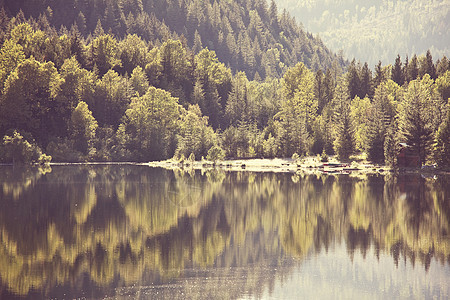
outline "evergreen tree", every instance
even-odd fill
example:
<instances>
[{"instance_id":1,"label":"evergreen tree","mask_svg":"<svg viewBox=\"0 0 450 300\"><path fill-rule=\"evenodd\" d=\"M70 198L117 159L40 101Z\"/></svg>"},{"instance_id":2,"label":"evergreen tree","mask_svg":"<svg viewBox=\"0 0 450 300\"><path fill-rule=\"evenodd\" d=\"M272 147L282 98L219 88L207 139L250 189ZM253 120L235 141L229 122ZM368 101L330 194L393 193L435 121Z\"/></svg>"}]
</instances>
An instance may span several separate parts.
<instances>
[{"instance_id":1,"label":"evergreen tree","mask_svg":"<svg viewBox=\"0 0 450 300\"><path fill-rule=\"evenodd\" d=\"M385 148L384 150L386 133L390 125L393 121L393 115L395 115L395 110L393 113L393 109L388 92L387 84L382 82L375 91L375 94L368 118L368 122L367 126L368 130L367 139L367 146L366 150L370 161L381 163L385 161Z\"/></svg>"},{"instance_id":2,"label":"evergreen tree","mask_svg":"<svg viewBox=\"0 0 450 300\"><path fill-rule=\"evenodd\" d=\"M187 111L181 116L180 130L178 136L178 143L176 152L176 156L184 155L186 157L192 154L199 158L204 157L208 154L208 150L216 143L216 136L212 128L208 124L208 117L202 116L201 111L198 105L190 105Z\"/></svg>"},{"instance_id":3,"label":"evergreen tree","mask_svg":"<svg viewBox=\"0 0 450 300\"><path fill-rule=\"evenodd\" d=\"M403 141L407 143L419 157L419 164L422 165L425 163L427 158L430 153L433 136L433 121L432 106L433 104L427 96L424 88L420 80L413 80L408 86L400 114L399 127Z\"/></svg>"},{"instance_id":4,"label":"evergreen tree","mask_svg":"<svg viewBox=\"0 0 450 300\"><path fill-rule=\"evenodd\" d=\"M373 96L372 75L371 71L369 70L367 62L366 64L365 62L361 70L360 81L360 90L358 95L361 99L367 96L367 97L372 98Z\"/></svg>"},{"instance_id":5,"label":"evergreen tree","mask_svg":"<svg viewBox=\"0 0 450 300\"><path fill-rule=\"evenodd\" d=\"M419 74L418 64L418 60L416 55L414 55L408 65L407 76L407 82L411 82L413 80L417 79L417 78Z\"/></svg>"},{"instance_id":6,"label":"evergreen tree","mask_svg":"<svg viewBox=\"0 0 450 300\"><path fill-rule=\"evenodd\" d=\"M382 67L381 61L379 61L375 68L375 75L373 81L373 88L376 89L380 83L384 81L386 79L384 75L384 73Z\"/></svg>"},{"instance_id":7,"label":"evergreen tree","mask_svg":"<svg viewBox=\"0 0 450 300\"><path fill-rule=\"evenodd\" d=\"M131 87L137 96L141 96L145 94L150 86L147 79L146 75L142 68L138 65L133 71L131 75L130 82Z\"/></svg>"},{"instance_id":8,"label":"evergreen tree","mask_svg":"<svg viewBox=\"0 0 450 300\"><path fill-rule=\"evenodd\" d=\"M430 50L428 50L425 57L422 57L421 61L420 59L419 76L421 79L425 74L429 74L432 79L436 79L436 70L433 61L432 56Z\"/></svg>"},{"instance_id":9,"label":"evergreen tree","mask_svg":"<svg viewBox=\"0 0 450 300\"><path fill-rule=\"evenodd\" d=\"M450 107L447 105L447 117L445 121L441 125L436 135L433 152L434 154L434 158L439 167L444 168L450 168Z\"/></svg>"},{"instance_id":10,"label":"evergreen tree","mask_svg":"<svg viewBox=\"0 0 450 300\"><path fill-rule=\"evenodd\" d=\"M399 147L399 143L401 139L399 132L398 124L397 120L392 121L387 128L384 143L384 157L386 165L393 167L397 167L397 158L400 150Z\"/></svg>"},{"instance_id":11,"label":"evergreen tree","mask_svg":"<svg viewBox=\"0 0 450 300\"><path fill-rule=\"evenodd\" d=\"M442 59L437 61L436 66L436 76L438 77L443 75L448 71L450 71L450 62L445 55Z\"/></svg>"},{"instance_id":12,"label":"evergreen tree","mask_svg":"<svg viewBox=\"0 0 450 300\"><path fill-rule=\"evenodd\" d=\"M347 87L349 94L350 99L353 99L355 96L360 95L360 90L361 84L359 76L359 74L355 59L353 59L348 68L346 76L347 82Z\"/></svg>"},{"instance_id":13,"label":"evergreen tree","mask_svg":"<svg viewBox=\"0 0 450 300\"><path fill-rule=\"evenodd\" d=\"M318 113L320 114L323 108L326 104L327 102L325 97L324 76L323 72L320 70L318 70L315 75L314 88L314 92L315 96L318 100Z\"/></svg>"},{"instance_id":14,"label":"evergreen tree","mask_svg":"<svg viewBox=\"0 0 450 300\"><path fill-rule=\"evenodd\" d=\"M333 100L334 96L335 83L334 82L330 68L329 70L328 68L323 79L324 93L324 100L325 102L322 108L324 107Z\"/></svg>"},{"instance_id":15,"label":"evergreen tree","mask_svg":"<svg viewBox=\"0 0 450 300\"><path fill-rule=\"evenodd\" d=\"M355 148L354 129L351 118L350 113L350 102L349 93L342 81L336 87L334 102L335 108L334 113L335 135L334 148L337 155L339 159L346 162L353 153Z\"/></svg>"},{"instance_id":16,"label":"evergreen tree","mask_svg":"<svg viewBox=\"0 0 450 300\"><path fill-rule=\"evenodd\" d=\"M395 82L400 86L402 86L405 80L404 79L404 75L403 71L402 66L400 55L398 55L395 61L395 63L392 69L391 78L394 82Z\"/></svg>"}]
</instances>

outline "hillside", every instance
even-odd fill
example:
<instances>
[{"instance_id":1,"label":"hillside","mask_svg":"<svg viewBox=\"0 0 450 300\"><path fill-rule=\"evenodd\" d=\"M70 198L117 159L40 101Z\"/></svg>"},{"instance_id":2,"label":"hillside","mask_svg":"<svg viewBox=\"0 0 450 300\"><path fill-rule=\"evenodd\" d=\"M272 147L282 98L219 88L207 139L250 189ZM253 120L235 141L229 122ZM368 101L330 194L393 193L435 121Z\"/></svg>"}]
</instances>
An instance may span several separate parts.
<instances>
[{"instance_id":1,"label":"hillside","mask_svg":"<svg viewBox=\"0 0 450 300\"><path fill-rule=\"evenodd\" d=\"M229 9L229 18L204 18L200 8L187 5L187 25L178 24L184 33L179 34L168 25L163 15L149 14L145 11L164 11L160 6L150 7L149 1L82 1L73 2L78 11L62 10L67 4L44 8L48 4L59 4L54 1L28 1L16 15L9 15L16 7L12 5L0 10L0 118L0 162L13 163L60 161L149 161L173 158L180 162L206 159L212 161L228 158L259 158L292 157L299 159L304 155L321 153L321 160L328 160L327 154L336 154L341 161L349 161L354 154L364 152L370 161L397 166L398 143L407 143L418 156L418 167L430 162L448 168L450 121L448 102L450 91L450 64L446 56L433 58L429 50L426 55L403 60L398 56L393 65L378 64L373 75L368 65L352 60L343 76L340 66L345 62L334 55L320 57L321 48L315 45L313 57L308 60L308 49L318 40L305 33L286 12L279 15L273 1L267 11L262 2L242 2L240 6L233 2L215 2L212 6L204 2L192 2L209 11L209 7L219 15ZM203 48L202 37L217 37L213 33L224 22L229 25L225 46L216 48L214 38ZM267 16L272 23L259 22L260 16ZM181 10L166 9L168 16ZM183 20L181 15L169 20ZM71 28L61 24L66 19ZM70 18L77 15L74 26ZM38 17L28 16L34 10ZM193 42L189 30L194 30ZM258 48L262 43L269 48Z\"/></svg>"},{"instance_id":2,"label":"hillside","mask_svg":"<svg viewBox=\"0 0 450 300\"><path fill-rule=\"evenodd\" d=\"M375 66L380 59L385 64L394 60L397 55L412 57L413 54L422 55L429 49L435 57L449 55L450 51L450 2L446 0L437 0L433 1L423 0L394 0L386 1L378 0L374 1L368 0L357 1L349 0L317 0L311 1L275 0L279 7L288 9L290 13L310 31L319 35L326 45L334 51L342 50L345 57L358 59L362 61L367 61L370 67Z\"/></svg>"},{"instance_id":3,"label":"hillside","mask_svg":"<svg viewBox=\"0 0 450 300\"><path fill-rule=\"evenodd\" d=\"M287 12L279 13L273 2L270 7L265 0L214 1L192 0L121 0L117 1L107 0L70 0L66 1L48 0L3 0L3 5L10 16L15 16L21 9L27 19L30 15L43 26L53 26L59 30L62 25L69 29L75 24L80 32L86 37L93 33L100 23L105 32L111 32L117 37L123 37L127 34L136 34L157 47L169 38L185 40L186 45L196 54L203 48L215 51L220 61L231 68L233 72L244 71L249 79L272 77L281 77L285 70L300 61L310 68L316 70L330 67L336 59L339 65L344 66L343 58L339 58L325 47L321 40L304 31Z\"/></svg>"}]
</instances>

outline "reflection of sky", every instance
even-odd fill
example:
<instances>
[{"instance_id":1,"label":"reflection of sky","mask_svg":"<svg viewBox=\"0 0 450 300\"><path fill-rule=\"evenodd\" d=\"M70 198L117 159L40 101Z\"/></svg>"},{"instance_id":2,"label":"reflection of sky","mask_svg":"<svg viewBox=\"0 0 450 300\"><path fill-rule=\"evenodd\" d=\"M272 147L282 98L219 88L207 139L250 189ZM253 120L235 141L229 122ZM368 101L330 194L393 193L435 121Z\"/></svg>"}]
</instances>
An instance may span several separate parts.
<instances>
[{"instance_id":1,"label":"reflection of sky","mask_svg":"<svg viewBox=\"0 0 450 300\"><path fill-rule=\"evenodd\" d=\"M394 259L389 253L380 252L378 260L373 245L368 249L365 259L359 250L353 252L353 263L344 242L329 249L327 254L323 249L319 254L314 254L300 263L298 267L294 269L291 275L276 281L274 289L270 294L266 287L263 294L262 299L428 299L432 298L441 299L450 299L450 264L443 265L434 259L431 262L429 270L425 271L422 265L413 266L409 259L405 260L399 260L398 267L395 266ZM254 298L249 294L248 299Z\"/></svg>"}]
</instances>

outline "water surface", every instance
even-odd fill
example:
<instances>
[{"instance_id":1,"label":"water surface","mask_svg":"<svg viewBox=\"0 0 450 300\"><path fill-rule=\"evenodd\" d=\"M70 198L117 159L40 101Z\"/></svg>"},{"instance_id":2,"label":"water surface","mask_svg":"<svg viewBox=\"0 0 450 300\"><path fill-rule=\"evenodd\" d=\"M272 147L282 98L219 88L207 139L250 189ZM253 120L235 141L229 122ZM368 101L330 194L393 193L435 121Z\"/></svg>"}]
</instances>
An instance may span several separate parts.
<instances>
[{"instance_id":1,"label":"water surface","mask_svg":"<svg viewBox=\"0 0 450 300\"><path fill-rule=\"evenodd\" d=\"M131 165L80 165L76 166L52 166L51 170L27 169L0 165L0 298L59 299L86 298L139 299L247 299L340 298L344 299L429 298L446 299L450 298L450 177L443 175L431 177L418 175L382 176L344 175L309 175L239 172L202 171L175 171Z\"/></svg>"}]
</instances>

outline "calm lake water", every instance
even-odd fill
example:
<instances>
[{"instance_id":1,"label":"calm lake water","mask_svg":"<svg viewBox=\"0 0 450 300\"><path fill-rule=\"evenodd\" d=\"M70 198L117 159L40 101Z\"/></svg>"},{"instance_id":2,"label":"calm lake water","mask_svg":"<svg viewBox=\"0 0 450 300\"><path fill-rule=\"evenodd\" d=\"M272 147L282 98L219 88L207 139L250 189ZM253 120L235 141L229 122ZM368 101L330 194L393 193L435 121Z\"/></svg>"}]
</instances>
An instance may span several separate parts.
<instances>
[{"instance_id":1,"label":"calm lake water","mask_svg":"<svg viewBox=\"0 0 450 300\"><path fill-rule=\"evenodd\" d=\"M418 175L383 176L343 175L305 175L266 173L205 171L175 171L131 165L54 166L46 170L14 168L0 165L0 299L85 298L134 299L318 299L393 299L449 299L450 293L450 176L440 175L428 178Z\"/></svg>"}]
</instances>

